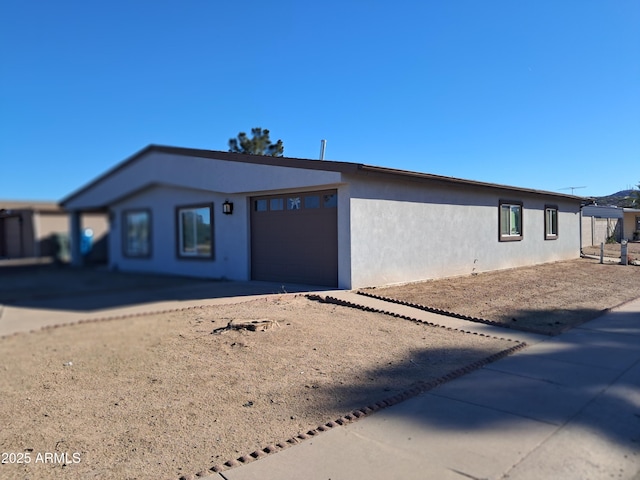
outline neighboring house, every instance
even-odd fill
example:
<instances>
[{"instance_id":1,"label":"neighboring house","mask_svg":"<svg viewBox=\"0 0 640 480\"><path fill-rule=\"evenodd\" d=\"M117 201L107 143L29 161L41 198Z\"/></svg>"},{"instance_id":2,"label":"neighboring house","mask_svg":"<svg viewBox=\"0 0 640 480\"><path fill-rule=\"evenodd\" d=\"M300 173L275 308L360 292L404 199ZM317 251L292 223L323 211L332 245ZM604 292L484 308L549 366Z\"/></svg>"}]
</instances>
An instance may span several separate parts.
<instances>
[{"instance_id":1,"label":"neighboring house","mask_svg":"<svg viewBox=\"0 0 640 480\"><path fill-rule=\"evenodd\" d=\"M640 241L640 209L628 208L623 208L623 239L630 241Z\"/></svg>"},{"instance_id":2,"label":"neighboring house","mask_svg":"<svg viewBox=\"0 0 640 480\"><path fill-rule=\"evenodd\" d=\"M619 242L623 240L632 241L636 241L640 240L640 209L626 208L611 206L589 205L583 207L582 212L582 246L598 245L607 241L612 240Z\"/></svg>"},{"instance_id":3,"label":"neighboring house","mask_svg":"<svg viewBox=\"0 0 640 480\"><path fill-rule=\"evenodd\" d=\"M582 247L591 246L606 243L611 239L619 243L623 237L622 230L623 209L613 206L587 205L582 208Z\"/></svg>"},{"instance_id":4,"label":"neighboring house","mask_svg":"<svg viewBox=\"0 0 640 480\"><path fill-rule=\"evenodd\" d=\"M54 202L6 201L0 200L0 258L5 259L49 257L65 257L65 249L68 257L69 221L69 215ZM108 225L104 214L86 215L86 227L91 229L91 242L97 242L105 235ZM87 230L85 237L85 245L89 239Z\"/></svg>"},{"instance_id":5,"label":"neighboring house","mask_svg":"<svg viewBox=\"0 0 640 480\"><path fill-rule=\"evenodd\" d=\"M233 153L150 145L61 201L61 205L71 213L72 239L81 236L80 220L85 212L108 212L110 223L109 263L113 269L241 280L249 279L301 283L350 288L422 280L577 258L580 253L580 197L353 163L245 155ZM74 263L81 263L79 251L73 248Z\"/></svg>"}]
</instances>

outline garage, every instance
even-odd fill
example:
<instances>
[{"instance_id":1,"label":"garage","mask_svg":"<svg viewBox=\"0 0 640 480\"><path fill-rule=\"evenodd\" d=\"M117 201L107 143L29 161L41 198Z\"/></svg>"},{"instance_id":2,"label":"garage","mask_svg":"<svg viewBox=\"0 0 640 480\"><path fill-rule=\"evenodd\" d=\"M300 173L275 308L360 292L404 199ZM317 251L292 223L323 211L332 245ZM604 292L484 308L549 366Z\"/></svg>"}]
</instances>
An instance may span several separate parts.
<instances>
[{"instance_id":1,"label":"garage","mask_svg":"<svg viewBox=\"0 0 640 480\"><path fill-rule=\"evenodd\" d=\"M297 283L337 287L338 281L337 214L337 190L326 190L325 191L303 192L254 197L251 198L251 263L252 279L257 280Z\"/></svg>"}]
</instances>

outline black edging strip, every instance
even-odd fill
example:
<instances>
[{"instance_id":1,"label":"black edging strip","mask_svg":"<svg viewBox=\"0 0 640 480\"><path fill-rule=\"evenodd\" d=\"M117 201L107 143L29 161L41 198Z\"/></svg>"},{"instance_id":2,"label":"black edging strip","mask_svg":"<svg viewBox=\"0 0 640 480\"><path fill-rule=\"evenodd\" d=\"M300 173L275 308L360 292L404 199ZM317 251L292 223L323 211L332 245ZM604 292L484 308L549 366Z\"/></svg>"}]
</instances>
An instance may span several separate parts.
<instances>
[{"instance_id":1,"label":"black edging strip","mask_svg":"<svg viewBox=\"0 0 640 480\"><path fill-rule=\"evenodd\" d=\"M333 421L320 425L316 428L297 435L285 441L264 448L212 467L208 471L218 473L250 462L302 442L332 428L349 424L385 408L392 406L421 394L449 381L458 378L493 362L510 355L527 346L524 342L516 342L514 346L452 371L432 381L418 381L410 388L398 394L353 411ZM306 294L306 298L323 303L328 303L375 313L383 314L434 327L438 327L469 334L477 334L471 332L443 326L404 315L365 306L342 300L329 296L323 297L313 294ZM492 336L480 333L476 335L508 341L515 341L510 339ZM204 476L206 472L200 472L195 476ZM178 480L188 480L188 477L183 476Z\"/></svg>"},{"instance_id":2,"label":"black edging strip","mask_svg":"<svg viewBox=\"0 0 640 480\"><path fill-rule=\"evenodd\" d=\"M360 290L355 293L378 300L410 307L436 314L447 316L460 319L508 329L530 333L535 333L541 335L553 336L553 334L541 332L537 330L524 327L514 327L508 324L461 314L445 310L393 298L374 294Z\"/></svg>"},{"instance_id":3,"label":"black edging strip","mask_svg":"<svg viewBox=\"0 0 640 480\"><path fill-rule=\"evenodd\" d=\"M202 309L209 307L209 305L199 305L197 306L193 306L155 311L140 312L113 316L93 318L89 319L81 319L73 321L41 326L40 328L34 329L27 331L20 331L2 335L0 335L0 340L15 336L31 334L39 331L43 331L65 327L83 324L119 320L130 318L158 315L187 311L189 310Z\"/></svg>"}]
</instances>

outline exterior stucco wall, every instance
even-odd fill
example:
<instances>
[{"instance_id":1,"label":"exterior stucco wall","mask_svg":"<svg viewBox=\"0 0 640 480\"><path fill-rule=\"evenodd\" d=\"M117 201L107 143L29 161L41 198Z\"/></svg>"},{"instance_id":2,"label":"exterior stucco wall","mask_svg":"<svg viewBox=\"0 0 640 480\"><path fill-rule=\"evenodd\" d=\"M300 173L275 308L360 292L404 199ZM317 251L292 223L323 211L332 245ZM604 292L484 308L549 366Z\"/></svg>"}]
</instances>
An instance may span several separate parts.
<instances>
[{"instance_id":1,"label":"exterior stucco wall","mask_svg":"<svg viewBox=\"0 0 640 480\"><path fill-rule=\"evenodd\" d=\"M431 279L575 258L580 254L580 206L578 202L570 202L528 194L467 187L438 186L406 181L383 182L375 179L364 181L354 177L351 184L350 216L351 220L351 288ZM499 203L501 199L523 202L523 237L521 241L499 242ZM558 239L544 240L544 207L548 204L558 205Z\"/></svg>"},{"instance_id":2,"label":"exterior stucco wall","mask_svg":"<svg viewBox=\"0 0 640 480\"><path fill-rule=\"evenodd\" d=\"M53 214L45 213L38 213L34 220L37 226L35 235L38 240L43 240L45 239L53 234L64 234L68 232L69 224L68 215L64 213L57 213Z\"/></svg>"},{"instance_id":3,"label":"exterior stucco wall","mask_svg":"<svg viewBox=\"0 0 640 480\"><path fill-rule=\"evenodd\" d=\"M600 218L588 216L588 217L582 216L582 246L600 245L600 243L606 243L612 235L616 241L620 241L622 232L621 227L622 220L618 218Z\"/></svg>"},{"instance_id":4,"label":"exterior stucco wall","mask_svg":"<svg viewBox=\"0 0 640 480\"><path fill-rule=\"evenodd\" d=\"M595 238L593 225L593 217L588 217L582 216L581 223L581 247L589 246L595 243Z\"/></svg>"},{"instance_id":5,"label":"exterior stucco wall","mask_svg":"<svg viewBox=\"0 0 640 480\"><path fill-rule=\"evenodd\" d=\"M640 210L636 211L628 211L624 212L623 219L623 235L624 239L630 241L634 240L634 233L638 227L636 220L636 217L640 217Z\"/></svg>"},{"instance_id":6,"label":"exterior stucco wall","mask_svg":"<svg viewBox=\"0 0 640 480\"><path fill-rule=\"evenodd\" d=\"M351 278L352 274L351 267L351 225L350 202L350 186L347 184L338 187L338 210L337 215L338 229L338 287L342 289L348 289L352 288Z\"/></svg>"},{"instance_id":7,"label":"exterior stucco wall","mask_svg":"<svg viewBox=\"0 0 640 480\"><path fill-rule=\"evenodd\" d=\"M110 213L111 227L109 238L109 267L127 271L163 273L209 278L223 278L231 280L247 280L251 279L250 236L250 198L254 193L232 195L206 191L163 186L155 186L112 206ZM184 259L177 257L176 206L213 203L214 256L213 260ZM124 210L147 209L151 211L151 255L147 258L134 258L123 256L123 238L122 223ZM348 200L342 188L338 188L338 223L338 237L339 245L349 245L348 222ZM350 285L348 248L339 248L339 286L346 289ZM226 199L234 203L233 215L223 215L222 204Z\"/></svg>"},{"instance_id":8,"label":"exterior stucco wall","mask_svg":"<svg viewBox=\"0 0 640 480\"><path fill-rule=\"evenodd\" d=\"M155 187L143 191L138 194L112 206L110 214L111 222L111 229L109 237L109 267L130 271L166 273L207 278L224 278L232 280L248 280L249 273L248 203L245 196L170 187ZM213 202L212 218L214 234L213 243L214 259L182 259L177 257L176 207ZM123 233L122 229L123 211L131 209L149 209L151 213L151 254L149 258L131 258L123 256ZM234 203L234 211L232 215L223 215L222 204L226 199Z\"/></svg>"},{"instance_id":9,"label":"exterior stucco wall","mask_svg":"<svg viewBox=\"0 0 640 480\"><path fill-rule=\"evenodd\" d=\"M68 235L69 227L69 221L67 213L52 213L38 212L34 217L34 226L36 247L37 251L36 256L54 256L57 250L55 236L59 235L63 236Z\"/></svg>"},{"instance_id":10,"label":"exterior stucco wall","mask_svg":"<svg viewBox=\"0 0 640 480\"><path fill-rule=\"evenodd\" d=\"M135 192L153 185L164 185L232 194L237 193L275 191L333 184L340 182L341 173L335 172L257 164L243 163L195 157L190 157L156 152L152 152L147 155L113 173L87 191L79 194L64 205L67 210L98 208L123 200L122 196L129 192Z\"/></svg>"},{"instance_id":11,"label":"exterior stucco wall","mask_svg":"<svg viewBox=\"0 0 640 480\"><path fill-rule=\"evenodd\" d=\"M104 236L109 233L109 227L108 216L105 214L92 214L83 214L82 219L83 228L92 228L94 236L94 241L98 240Z\"/></svg>"}]
</instances>

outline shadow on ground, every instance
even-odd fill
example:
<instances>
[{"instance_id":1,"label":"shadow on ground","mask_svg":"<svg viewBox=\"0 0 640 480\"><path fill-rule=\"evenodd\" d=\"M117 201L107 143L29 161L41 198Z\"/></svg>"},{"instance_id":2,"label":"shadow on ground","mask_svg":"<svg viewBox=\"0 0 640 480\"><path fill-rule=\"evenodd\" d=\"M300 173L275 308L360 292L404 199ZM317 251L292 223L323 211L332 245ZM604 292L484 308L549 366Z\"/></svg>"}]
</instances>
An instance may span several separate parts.
<instances>
[{"instance_id":1,"label":"shadow on ground","mask_svg":"<svg viewBox=\"0 0 640 480\"><path fill-rule=\"evenodd\" d=\"M116 308L155 302L200 300L208 299L265 294L316 291L322 288L303 285L284 284L273 282L237 282L220 280L200 279L164 275L111 272L101 268L74 268L64 265L50 265L10 266L0 266L0 304L26 308L74 311L89 311Z\"/></svg>"},{"instance_id":2,"label":"shadow on ground","mask_svg":"<svg viewBox=\"0 0 640 480\"><path fill-rule=\"evenodd\" d=\"M406 401L385 412L390 421L423 426L425 432L436 429L462 435L518 430L523 422L535 425L562 427L571 422L569 430L575 433L577 428L590 432L597 432L598 436L615 445L633 461L640 463L640 346L640 316L636 313L614 311L561 335L528 347L516 354L489 364L457 379L428 390L417 398ZM442 357L443 352L426 350L413 352L409 358L399 364L362 372L359 380L349 385L339 386L336 393L356 399L384 399L379 389L371 389L366 379L385 378L391 390L397 387L397 378L414 378L416 368ZM466 352L445 352L453 357Z\"/></svg>"}]
</instances>

